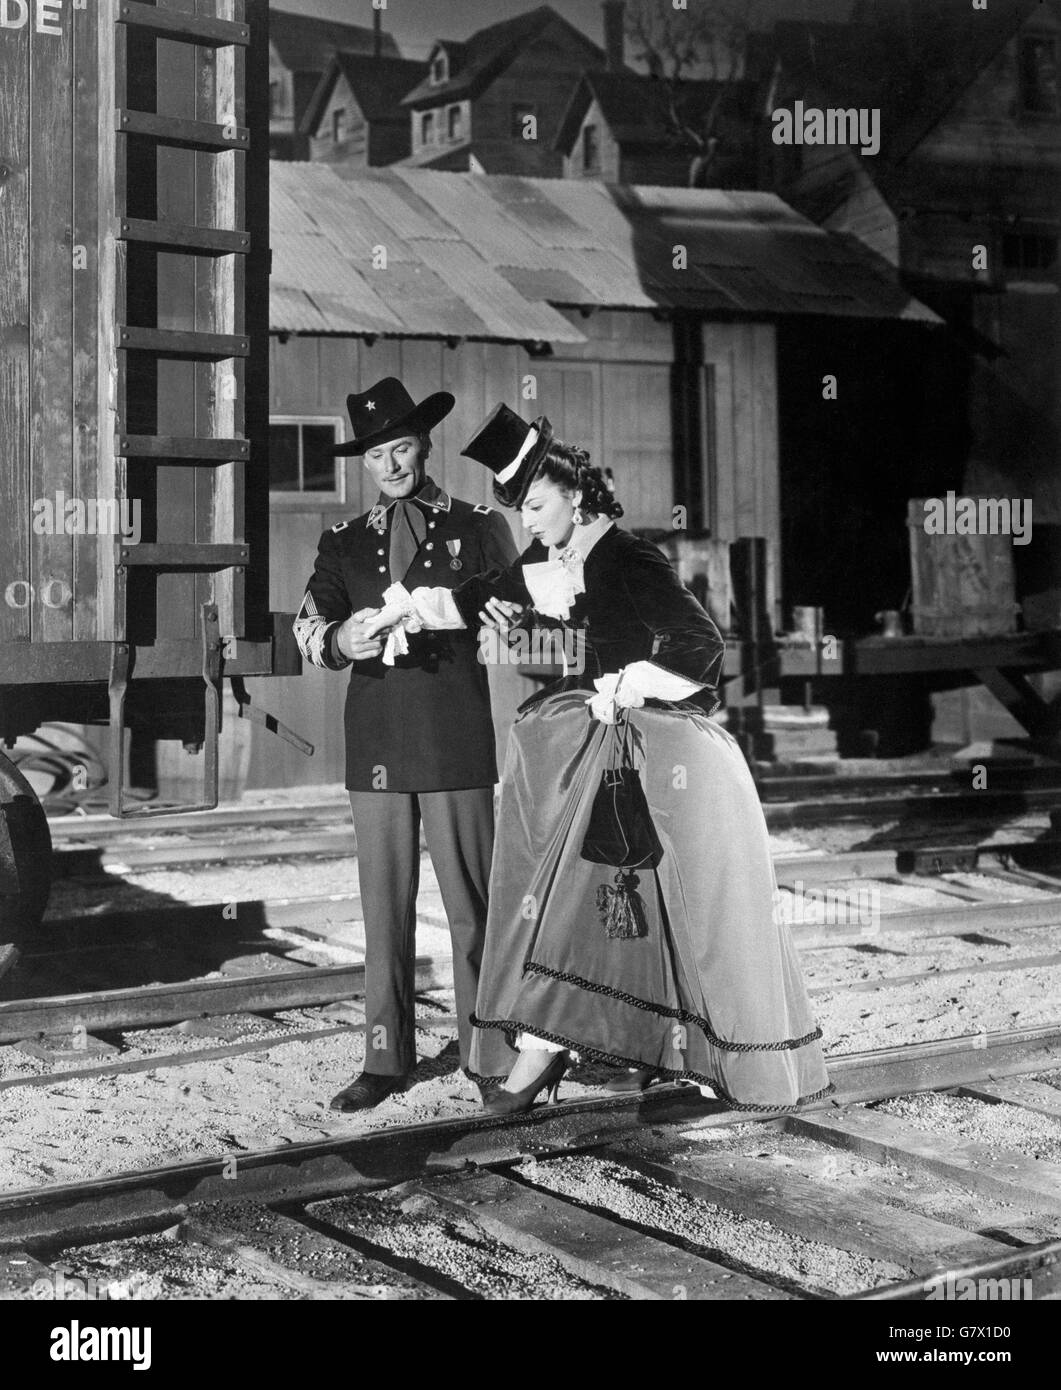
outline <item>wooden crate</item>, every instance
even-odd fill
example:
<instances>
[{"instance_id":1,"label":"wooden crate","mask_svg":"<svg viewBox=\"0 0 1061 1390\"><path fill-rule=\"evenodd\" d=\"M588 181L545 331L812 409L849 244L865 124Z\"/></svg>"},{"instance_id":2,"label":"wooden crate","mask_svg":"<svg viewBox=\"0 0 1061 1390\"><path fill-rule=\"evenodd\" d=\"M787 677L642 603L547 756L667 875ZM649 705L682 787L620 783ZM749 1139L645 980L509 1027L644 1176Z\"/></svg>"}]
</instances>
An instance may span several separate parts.
<instances>
[{"instance_id":1,"label":"wooden crate","mask_svg":"<svg viewBox=\"0 0 1061 1390\"><path fill-rule=\"evenodd\" d=\"M925 499L910 499L907 520L910 543L911 575L911 612L913 633L925 636L966 637L1011 634L1017 630L1017 606L1011 536L999 534L927 534L924 527Z\"/></svg>"},{"instance_id":2,"label":"wooden crate","mask_svg":"<svg viewBox=\"0 0 1061 1390\"><path fill-rule=\"evenodd\" d=\"M730 631L733 594L730 566L730 543L726 540L687 537L675 532L672 537L660 544L673 563L679 577L694 593L723 633Z\"/></svg>"}]
</instances>

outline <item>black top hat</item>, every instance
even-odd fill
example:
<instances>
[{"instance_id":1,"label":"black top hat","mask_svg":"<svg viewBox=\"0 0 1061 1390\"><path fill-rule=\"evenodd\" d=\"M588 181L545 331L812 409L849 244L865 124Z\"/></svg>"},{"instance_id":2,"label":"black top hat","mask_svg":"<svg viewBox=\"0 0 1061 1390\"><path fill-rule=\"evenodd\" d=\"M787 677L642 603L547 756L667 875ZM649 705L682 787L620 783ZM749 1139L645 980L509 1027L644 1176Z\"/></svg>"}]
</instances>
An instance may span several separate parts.
<instances>
[{"instance_id":1,"label":"black top hat","mask_svg":"<svg viewBox=\"0 0 1061 1390\"><path fill-rule=\"evenodd\" d=\"M494 410L462 451L462 455L482 464L494 473L493 491L497 500L507 507L517 509L522 505L538 466L553 441L552 427L546 416L539 417L530 425L502 402Z\"/></svg>"},{"instance_id":2,"label":"black top hat","mask_svg":"<svg viewBox=\"0 0 1061 1390\"><path fill-rule=\"evenodd\" d=\"M348 395L347 402L354 438L329 451L332 456L360 455L379 444L403 435L425 433L434 427L455 407L455 397L447 392L435 392L417 405L399 379L388 376L366 391Z\"/></svg>"}]
</instances>

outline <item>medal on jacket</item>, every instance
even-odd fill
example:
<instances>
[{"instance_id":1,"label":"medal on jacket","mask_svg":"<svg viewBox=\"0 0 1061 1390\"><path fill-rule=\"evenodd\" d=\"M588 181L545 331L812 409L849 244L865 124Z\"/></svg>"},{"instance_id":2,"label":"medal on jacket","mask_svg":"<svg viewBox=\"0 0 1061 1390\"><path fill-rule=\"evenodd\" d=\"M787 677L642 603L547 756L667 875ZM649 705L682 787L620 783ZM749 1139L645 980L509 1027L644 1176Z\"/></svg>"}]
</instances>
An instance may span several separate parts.
<instances>
[{"instance_id":1,"label":"medal on jacket","mask_svg":"<svg viewBox=\"0 0 1061 1390\"><path fill-rule=\"evenodd\" d=\"M460 571L463 567L463 562L458 558L461 545L460 539L446 541L447 548L452 557L450 564L451 570Z\"/></svg>"},{"instance_id":2,"label":"medal on jacket","mask_svg":"<svg viewBox=\"0 0 1061 1390\"><path fill-rule=\"evenodd\" d=\"M375 530L378 534L382 535L386 530L386 507L378 503L373 506L370 512L367 524Z\"/></svg>"}]
</instances>

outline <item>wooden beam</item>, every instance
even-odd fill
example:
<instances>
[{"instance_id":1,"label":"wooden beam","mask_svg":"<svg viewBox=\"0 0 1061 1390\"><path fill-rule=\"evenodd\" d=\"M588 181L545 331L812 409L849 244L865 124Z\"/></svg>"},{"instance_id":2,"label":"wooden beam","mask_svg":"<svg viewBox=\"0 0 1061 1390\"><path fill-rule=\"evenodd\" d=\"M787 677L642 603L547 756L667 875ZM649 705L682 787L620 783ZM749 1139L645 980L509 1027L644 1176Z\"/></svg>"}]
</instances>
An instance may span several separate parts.
<instances>
[{"instance_id":1,"label":"wooden beam","mask_svg":"<svg viewBox=\"0 0 1061 1390\"><path fill-rule=\"evenodd\" d=\"M436 1181L418 1190L432 1201L465 1217L499 1240L528 1254L549 1257L577 1278L637 1300L786 1300L794 1295L624 1225L567 1202L542 1189L523 1184L496 1173L487 1172Z\"/></svg>"},{"instance_id":2,"label":"wooden beam","mask_svg":"<svg viewBox=\"0 0 1061 1390\"><path fill-rule=\"evenodd\" d=\"M188 254L220 255L229 254L243 255L249 254L251 243L250 233L240 230L219 229L167 222L158 222L145 219L121 218L117 224L117 237L125 241L134 241L154 246L158 249Z\"/></svg>"},{"instance_id":3,"label":"wooden beam","mask_svg":"<svg viewBox=\"0 0 1061 1390\"><path fill-rule=\"evenodd\" d=\"M247 460L250 456L250 441L242 438L211 438L144 435L119 435L115 441L115 450L121 456L140 459L155 459L161 462L185 462L196 464L212 462L220 464L238 460Z\"/></svg>"},{"instance_id":4,"label":"wooden beam","mask_svg":"<svg viewBox=\"0 0 1061 1390\"><path fill-rule=\"evenodd\" d=\"M783 1122L786 1131L854 1152L874 1162L887 1163L934 1174L993 1200L1054 1215L1061 1214L1061 1164L1027 1158L1021 1153L994 1143L981 1143L921 1130L880 1112L854 1106L843 1113L832 1117L795 1115L786 1116Z\"/></svg>"},{"instance_id":5,"label":"wooden beam","mask_svg":"<svg viewBox=\"0 0 1061 1390\"><path fill-rule=\"evenodd\" d=\"M177 13L133 0L120 0L116 18L118 23L137 27L165 39L189 43L205 47L215 47L232 45L243 46L249 43L250 31L248 25L217 18Z\"/></svg>"},{"instance_id":6,"label":"wooden beam","mask_svg":"<svg viewBox=\"0 0 1061 1390\"><path fill-rule=\"evenodd\" d=\"M246 357L250 350L249 342L244 336L205 332L188 332L128 326L122 326L118 333L118 346L122 349L155 353L164 356L192 360L209 360Z\"/></svg>"},{"instance_id":7,"label":"wooden beam","mask_svg":"<svg viewBox=\"0 0 1061 1390\"><path fill-rule=\"evenodd\" d=\"M153 139L160 143L186 149L213 151L246 148L249 142L249 134L246 128L200 121L162 116L149 112L120 109L115 114L116 129L120 134L141 136Z\"/></svg>"},{"instance_id":8,"label":"wooden beam","mask_svg":"<svg viewBox=\"0 0 1061 1390\"><path fill-rule=\"evenodd\" d=\"M835 1184L811 1180L788 1168L748 1156L683 1156L676 1161L658 1162L613 1149L602 1156L731 1211L763 1221L808 1240L895 1264L917 1273L1002 1253L1004 1247L998 1241L969 1233L959 1227L880 1203L869 1190L864 1196L842 1192Z\"/></svg>"}]
</instances>

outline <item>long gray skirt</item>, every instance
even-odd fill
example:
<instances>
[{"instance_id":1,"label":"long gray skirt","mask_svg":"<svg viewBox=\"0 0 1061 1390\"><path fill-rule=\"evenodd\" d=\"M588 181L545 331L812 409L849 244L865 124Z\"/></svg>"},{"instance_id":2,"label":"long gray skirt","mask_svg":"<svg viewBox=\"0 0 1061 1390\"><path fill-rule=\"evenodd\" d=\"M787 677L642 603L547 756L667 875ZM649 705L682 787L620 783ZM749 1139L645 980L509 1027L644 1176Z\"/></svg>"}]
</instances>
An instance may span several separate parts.
<instances>
[{"instance_id":1,"label":"long gray skirt","mask_svg":"<svg viewBox=\"0 0 1061 1390\"><path fill-rule=\"evenodd\" d=\"M517 1032L529 1031L592 1058L621 1065L653 1067L669 1078L707 1083L734 1108L784 1109L818 1098L831 1090L798 959L787 927L776 911L776 887L765 820L751 774L734 739L692 705L649 706L631 711L629 743L664 852L658 869L637 872L647 931L633 938L609 938L597 905L597 888L614 882L615 869L589 862L580 853L595 794L614 750L615 731L591 718L581 691L549 696L519 717L511 733L503 777L471 1062L476 1071L495 1049L499 1029L512 1049Z\"/></svg>"}]
</instances>

